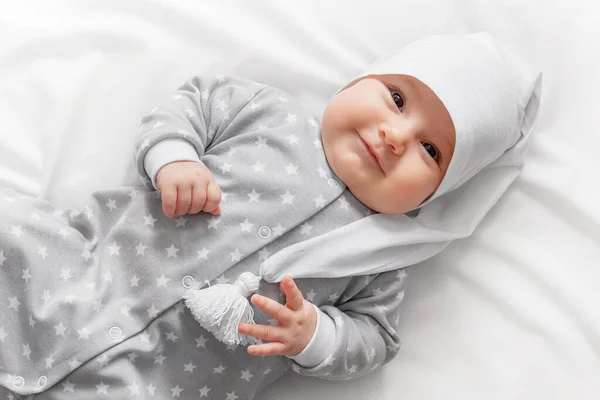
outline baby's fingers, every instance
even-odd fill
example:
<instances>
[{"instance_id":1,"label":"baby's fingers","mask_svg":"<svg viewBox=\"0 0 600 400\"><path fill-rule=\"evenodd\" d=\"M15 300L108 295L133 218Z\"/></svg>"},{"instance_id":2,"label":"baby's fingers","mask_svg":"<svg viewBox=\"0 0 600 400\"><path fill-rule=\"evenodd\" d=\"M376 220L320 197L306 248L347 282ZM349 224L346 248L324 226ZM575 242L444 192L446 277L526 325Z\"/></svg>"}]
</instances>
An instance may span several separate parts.
<instances>
[{"instance_id":1,"label":"baby's fingers","mask_svg":"<svg viewBox=\"0 0 600 400\"><path fill-rule=\"evenodd\" d=\"M175 212L175 216L181 216L185 214L189 211L192 201L192 191L190 186L184 185L180 185L177 189L177 206Z\"/></svg>"},{"instance_id":2,"label":"baby's fingers","mask_svg":"<svg viewBox=\"0 0 600 400\"><path fill-rule=\"evenodd\" d=\"M290 276L285 276L282 280L280 284L281 290L285 293L286 297L286 306L292 310L299 311L303 309L304 303L304 298L302 293L293 280Z\"/></svg>"},{"instance_id":3,"label":"baby's fingers","mask_svg":"<svg viewBox=\"0 0 600 400\"><path fill-rule=\"evenodd\" d=\"M196 214L202 211L203 207L205 206L207 194L206 191L206 187L198 183L193 185L192 194L192 204L189 210L189 214Z\"/></svg>"},{"instance_id":4,"label":"baby's fingers","mask_svg":"<svg viewBox=\"0 0 600 400\"><path fill-rule=\"evenodd\" d=\"M171 185L166 185L160 188L162 199L163 211L167 217L172 217L174 216L177 204L177 190L175 185L169 184Z\"/></svg>"},{"instance_id":5,"label":"baby's fingers","mask_svg":"<svg viewBox=\"0 0 600 400\"><path fill-rule=\"evenodd\" d=\"M214 215L220 215L220 209L219 205L221 200L222 195L221 190L215 181L211 180L208 185L207 188L206 204L204 206L202 210L206 212L210 213Z\"/></svg>"},{"instance_id":6,"label":"baby's fingers","mask_svg":"<svg viewBox=\"0 0 600 400\"><path fill-rule=\"evenodd\" d=\"M279 355L286 355L287 350L287 346L282 343L278 342L270 342L270 343L248 346L248 353L252 355L260 356Z\"/></svg>"}]
</instances>

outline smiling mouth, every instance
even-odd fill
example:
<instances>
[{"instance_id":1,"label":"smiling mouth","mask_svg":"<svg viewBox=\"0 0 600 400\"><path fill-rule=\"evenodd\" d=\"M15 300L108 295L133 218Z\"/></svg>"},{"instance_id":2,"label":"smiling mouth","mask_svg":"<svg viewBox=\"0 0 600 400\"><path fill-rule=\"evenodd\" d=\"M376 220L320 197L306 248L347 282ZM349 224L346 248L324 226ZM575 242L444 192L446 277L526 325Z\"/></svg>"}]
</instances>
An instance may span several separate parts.
<instances>
[{"instance_id":1,"label":"smiling mouth","mask_svg":"<svg viewBox=\"0 0 600 400\"><path fill-rule=\"evenodd\" d=\"M366 141L361 138L361 140L365 147L373 162L380 168L381 168L381 165L378 158L376 154L369 145Z\"/></svg>"}]
</instances>

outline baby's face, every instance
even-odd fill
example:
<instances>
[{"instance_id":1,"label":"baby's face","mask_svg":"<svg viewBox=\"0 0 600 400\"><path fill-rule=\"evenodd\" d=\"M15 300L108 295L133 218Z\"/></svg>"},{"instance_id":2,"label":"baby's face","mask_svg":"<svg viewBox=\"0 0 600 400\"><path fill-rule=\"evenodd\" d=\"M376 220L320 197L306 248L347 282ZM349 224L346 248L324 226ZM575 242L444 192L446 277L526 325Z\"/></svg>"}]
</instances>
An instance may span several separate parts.
<instances>
[{"instance_id":1,"label":"baby's face","mask_svg":"<svg viewBox=\"0 0 600 400\"><path fill-rule=\"evenodd\" d=\"M433 194L443 179L453 154L455 143L455 130L451 117L441 101L430 88L415 78L407 75L373 75L365 77L336 95L328 104L323 115L322 132L323 145L327 159L331 167L358 200L375 211L388 214L402 214L414 209Z\"/></svg>"}]
</instances>

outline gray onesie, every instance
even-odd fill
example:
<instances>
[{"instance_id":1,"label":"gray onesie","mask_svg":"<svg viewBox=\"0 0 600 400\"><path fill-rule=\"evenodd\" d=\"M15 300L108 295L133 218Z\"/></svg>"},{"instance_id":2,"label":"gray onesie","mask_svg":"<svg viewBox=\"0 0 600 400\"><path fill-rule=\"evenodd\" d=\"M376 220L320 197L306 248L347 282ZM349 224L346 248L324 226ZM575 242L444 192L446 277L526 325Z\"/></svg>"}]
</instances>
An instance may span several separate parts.
<instances>
[{"instance_id":1,"label":"gray onesie","mask_svg":"<svg viewBox=\"0 0 600 400\"><path fill-rule=\"evenodd\" d=\"M231 282L244 270L257 274L261 263L282 248L325 233L368 215L371 211L354 198L329 168L322 149L318 120L283 91L240 78L217 76L213 78L193 78L174 93L172 97L145 117L135 147L136 164L146 187L112 189L95 192L85 210L58 209L46 200L24 196L8 188L0 190L0 398L69 399L109 398L250 399L290 367L297 373L329 379L347 379L363 375L391 360L400 348L396 331L406 275L403 270L371 275L330 279L296 279L301 292L319 309L319 327L312 342L313 356L295 359L281 356L259 357L249 355L243 346L225 346L200 326L181 302L184 291L210 284ZM223 192L222 214L217 217L204 213L171 219L164 216L160 195L153 187L154 172L148 175L146 168L185 158L191 147L211 171ZM258 293L285 303L277 284L262 283ZM270 317L255 307L257 324L272 324ZM158 144L174 143L172 154L156 151ZM154 152L153 162L145 163L148 152Z\"/></svg>"}]
</instances>

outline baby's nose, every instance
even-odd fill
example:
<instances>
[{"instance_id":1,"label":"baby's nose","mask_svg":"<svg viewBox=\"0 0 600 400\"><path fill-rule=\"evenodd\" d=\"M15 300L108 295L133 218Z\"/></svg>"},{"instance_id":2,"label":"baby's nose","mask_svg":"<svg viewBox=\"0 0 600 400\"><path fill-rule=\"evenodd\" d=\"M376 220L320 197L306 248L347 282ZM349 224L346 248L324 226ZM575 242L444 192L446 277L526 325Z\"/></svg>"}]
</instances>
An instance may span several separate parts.
<instances>
[{"instance_id":1,"label":"baby's nose","mask_svg":"<svg viewBox=\"0 0 600 400\"><path fill-rule=\"evenodd\" d=\"M382 124L379 128L379 134L382 138L384 142L390 149L394 154L399 155L403 153L406 147L407 143L407 136L402 130L395 126L390 124Z\"/></svg>"}]
</instances>

